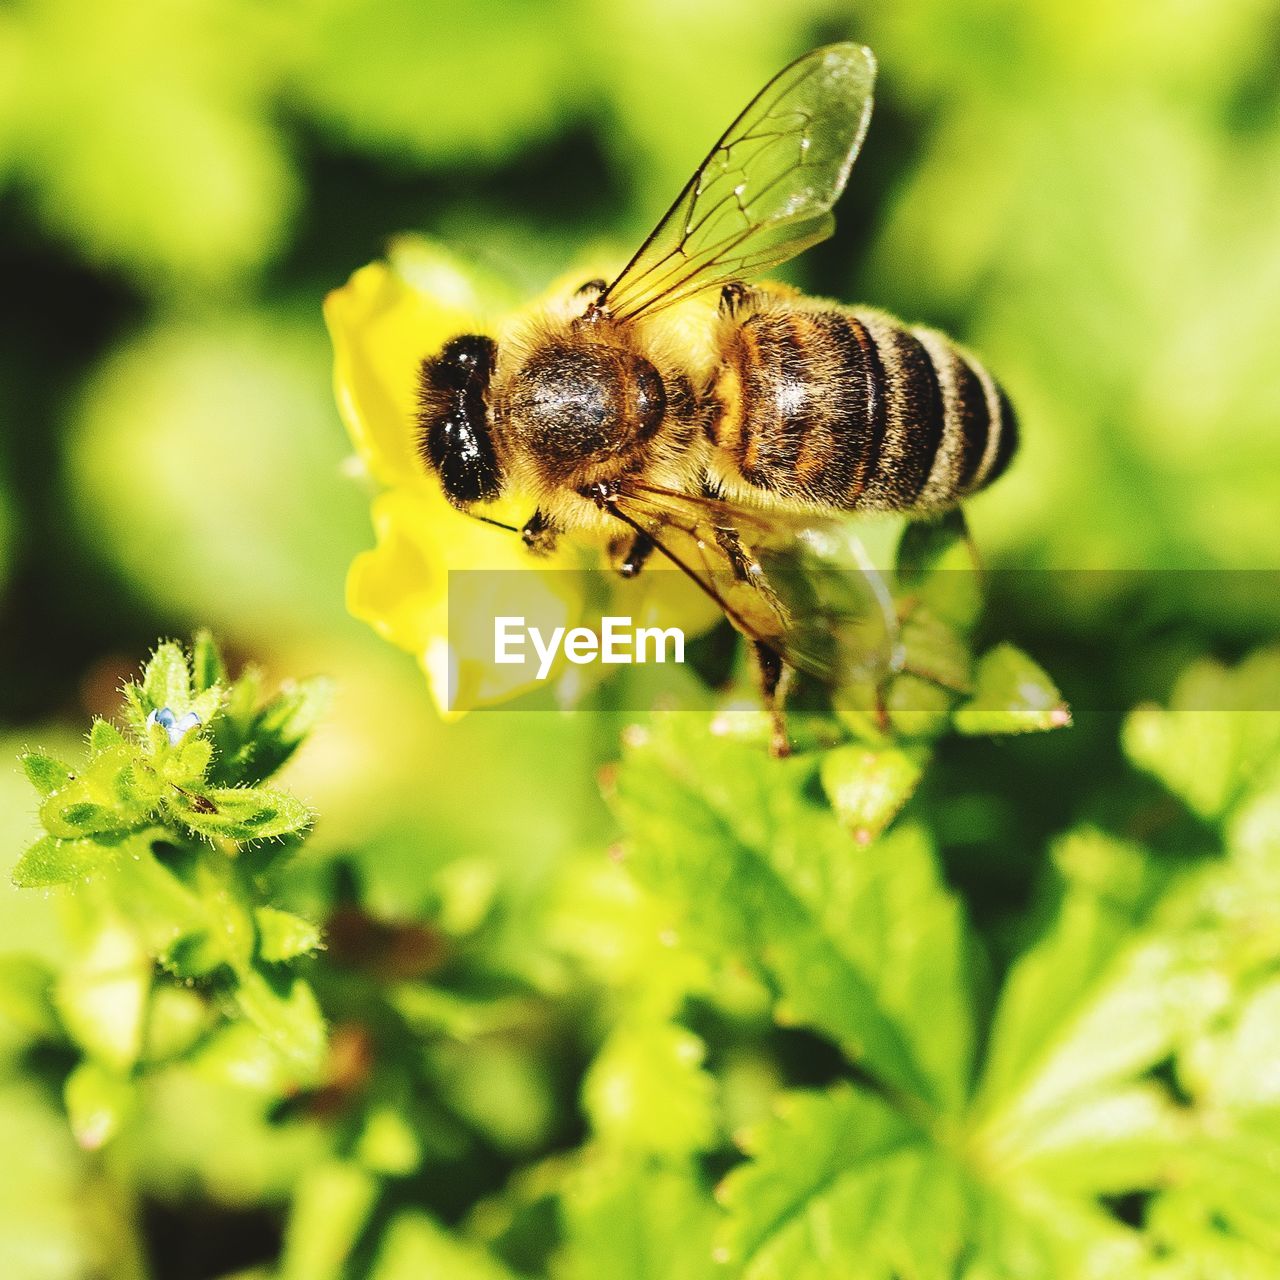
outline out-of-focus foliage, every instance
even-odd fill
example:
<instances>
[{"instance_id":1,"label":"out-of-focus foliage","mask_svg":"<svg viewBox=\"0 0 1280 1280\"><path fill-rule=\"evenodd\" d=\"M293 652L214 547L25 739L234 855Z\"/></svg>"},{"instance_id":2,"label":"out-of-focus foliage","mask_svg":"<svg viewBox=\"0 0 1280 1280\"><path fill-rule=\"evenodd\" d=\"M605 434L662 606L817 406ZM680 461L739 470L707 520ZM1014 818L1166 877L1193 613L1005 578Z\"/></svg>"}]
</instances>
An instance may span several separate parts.
<instances>
[{"instance_id":1,"label":"out-of-focus foliage","mask_svg":"<svg viewBox=\"0 0 1280 1280\"><path fill-rule=\"evenodd\" d=\"M41 833L31 784L0 764L0 1146L0 1273L22 1280L231 1276L663 1277L908 1274L1270 1279L1275 1265L1277 795L1274 581L1209 576L1206 567L1274 567L1280 401L1271 348L1280 321L1279 10L1273 0L1116 5L988 0L484 3L294 0L283 3L21 0L0 15L0 661L0 761L39 746L79 769L86 723L121 718L118 688L156 637L216 626L235 669L332 674L334 708L276 784L321 812L314 834L254 892L254 905L324 924L325 951L299 960L329 1031L319 1078L302 1091L258 1031L181 985L156 968L131 916L90 955L64 917L103 921L104 872L87 889L10 887L8 875ZM969 512L980 551L994 568L1138 569L1128 577L992 575L972 695L920 739L867 739L773 769L751 713L631 732L623 765L607 686L590 715L511 709L439 725L419 669L342 609L347 566L414 521L369 523L371 490L332 406L321 300L406 230L447 248L501 309L525 303L563 273L625 257L747 96L793 55L842 37L871 44L881 61L877 109L832 241L796 262L791 277L813 292L868 302L955 333L1006 382L1024 425L1021 458ZM113 1001L112 1034L138 1028L163 1061L123 1067L123 1039L87 1053L46 993L72 973ZM1042 722L1070 701L1070 730L992 739L990 717L1030 675L1005 638L1033 654ZM259 949L288 946L287 919L256 918ZM105 1117L121 1118L114 1139L89 1152L80 1142ZM699 663L724 671L719 631Z\"/></svg>"}]
</instances>

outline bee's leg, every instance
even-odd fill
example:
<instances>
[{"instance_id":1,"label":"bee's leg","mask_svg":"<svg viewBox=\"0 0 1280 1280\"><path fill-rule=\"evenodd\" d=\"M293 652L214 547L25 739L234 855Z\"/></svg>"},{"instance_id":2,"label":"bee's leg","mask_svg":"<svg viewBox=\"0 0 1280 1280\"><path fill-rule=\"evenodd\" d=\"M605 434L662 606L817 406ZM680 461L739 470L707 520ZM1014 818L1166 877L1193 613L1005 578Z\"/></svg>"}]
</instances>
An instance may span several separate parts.
<instances>
[{"instance_id":1,"label":"bee's leg","mask_svg":"<svg viewBox=\"0 0 1280 1280\"><path fill-rule=\"evenodd\" d=\"M555 550L561 531L544 512L537 508L520 530L522 539L527 549L533 554L539 556L549 555Z\"/></svg>"},{"instance_id":2,"label":"bee's leg","mask_svg":"<svg viewBox=\"0 0 1280 1280\"><path fill-rule=\"evenodd\" d=\"M740 281L732 281L722 286L719 302L719 310L721 314L735 317L752 309L757 296L754 290Z\"/></svg>"},{"instance_id":3,"label":"bee's leg","mask_svg":"<svg viewBox=\"0 0 1280 1280\"><path fill-rule=\"evenodd\" d=\"M622 577L630 579L638 576L657 545L649 534L641 532L635 535L618 566L618 572Z\"/></svg>"},{"instance_id":4,"label":"bee's leg","mask_svg":"<svg viewBox=\"0 0 1280 1280\"><path fill-rule=\"evenodd\" d=\"M769 750L772 758L781 759L790 755L791 749L786 727L785 702L793 677L793 671L772 648L760 641L754 641L753 649L763 702L772 722Z\"/></svg>"},{"instance_id":5,"label":"bee's leg","mask_svg":"<svg viewBox=\"0 0 1280 1280\"><path fill-rule=\"evenodd\" d=\"M980 581L984 578L985 572L983 560L962 507L956 507L952 516L957 532L965 544L967 552Z\"/></svg>"},{"instance_id":6,"label":"bee's leg","mask_svg":"<svg viewBox=\"0 0 1280 1280\"><path fill-rule=\"evenodd\" d=\"M795 297L799 291L779 283L749 286L740 281L731 281L722 286L719 303L720 314L742 319L771 302Z\"/></svg>"}]
</instances>

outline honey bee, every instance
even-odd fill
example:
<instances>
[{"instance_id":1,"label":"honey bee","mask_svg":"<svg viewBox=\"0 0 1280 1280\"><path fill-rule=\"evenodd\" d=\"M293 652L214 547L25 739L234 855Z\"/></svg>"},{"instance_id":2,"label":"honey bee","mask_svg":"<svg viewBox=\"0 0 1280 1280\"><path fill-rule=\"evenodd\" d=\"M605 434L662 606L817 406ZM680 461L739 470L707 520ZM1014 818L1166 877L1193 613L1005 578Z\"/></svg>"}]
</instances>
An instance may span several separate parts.
<instances>
[{"instance_id":1,"label":"honey bee","mask_svg":"<svg viewBox=\"0 0 1280 1280\"><path fill-rule=\"evenodd\" d=\"M892 653L895 621L888 592L875 582L848 529L848 513L887 512L934 519L1000 476L1015 451L1018 426L1006 395L979 362L935 330L909 327L877 310L815 298L755 278L832 234L832 214L868 128L877 66L870 49L844 42L817 49L786 67L759 92L719 139L659 223L616 278L589 282L501 337L460 334L420 364L418 448L451 503L469 513L511 491L530 495L537 505L520 532L531 551L547 553L566 532L614 531L618 570L634 577L655 550L695 580L755 644L766 699L775 711L775 752L786 752L780 697L791 669L837 686L870 653ZM799 600L791 570L805 559L856 570L864 584L852 594L811 591Z\"/></svg>"}]
</instances>

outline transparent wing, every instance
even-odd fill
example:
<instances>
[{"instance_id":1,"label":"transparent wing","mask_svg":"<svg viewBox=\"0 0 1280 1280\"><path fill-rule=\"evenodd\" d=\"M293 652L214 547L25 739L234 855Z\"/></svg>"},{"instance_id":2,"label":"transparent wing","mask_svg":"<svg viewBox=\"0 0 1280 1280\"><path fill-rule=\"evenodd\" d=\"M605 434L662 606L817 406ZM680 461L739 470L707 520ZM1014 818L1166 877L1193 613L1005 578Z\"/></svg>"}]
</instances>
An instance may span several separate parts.
<instances>
[{"instance_id":1,"label":"transparent wing","mask_svg":"<svg viewBox=\"0 0 1280 1280\"><path fill-rule=\"evenodd\" d=\"M597 303L617 320L628 321L732 280L746 278L777 265L830 235L835 223L830 211L844 188L870 119L876 63L870 50L849 42L816 49L787 67L765 86L724 134L639 251Z\"/></svg>"},{"instance_id":2,"label":"transparent wing","mask_svg":"<svg viewBox=\"0 0 1280 1280\"><path fill-rule=\"evenodd\" d=\"M612 503L615 516L652 538L657 550L694 580L718 603L738 631L774 650L786 663L832 688L849 688L875 681L894 670L900 662L895 606L884 577L870 560L849 518L758 510L636 483L619 491Z\"/></svg>"}]
</instances>

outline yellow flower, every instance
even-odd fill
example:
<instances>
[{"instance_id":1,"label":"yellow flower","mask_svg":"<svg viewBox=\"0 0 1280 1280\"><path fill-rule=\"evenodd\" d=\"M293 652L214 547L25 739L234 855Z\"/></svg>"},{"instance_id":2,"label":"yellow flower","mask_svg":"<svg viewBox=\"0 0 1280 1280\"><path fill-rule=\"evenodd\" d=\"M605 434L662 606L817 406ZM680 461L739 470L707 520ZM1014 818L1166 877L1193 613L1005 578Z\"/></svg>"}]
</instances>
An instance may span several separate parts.
<instances>
[{"instance_id":1,"label":"yellow flower","mask_svg":"<svg viewBox=\"0 0 1280 1280\"><path fill-rule=\"evenodd\" d=\"M361 461L384 489L372 502L376 547L355 557L347 579L347 605L352 614L371 624L382 636L418 657L441 714L454 715L464 708L498 703L522 693L533 683L521 667L458 661L451 647L448 626L448 577L450 570L532 570L524 596L527 617L538 626L576 626L583 608L580 575L547 570L567 567L564 560L532 560L517 536L470 518L451 507L415 455L412 426L417 369L422 359L458 333L487 331L473 284L440 253L423 243L406 241L396 245L390 262L366 265L327 297L324 310L335 354L335 392L341 416Z\"/></svg>"},{"instance_id":2,"label":"yellow flower","mask_svg":"<svg viewBox=\"0 0 1280 1280\"><path fill-rule=\"evenodd\" d=\"M531 557L519 537L460 513L445 500L437 481L424 470L414 451L413 427L416 375L421 360L461 332L495 333L472 280L441 251L423 241L405 239L394 244L389 261L366 265L326 298L324 310L335 352L335 393L341 415L360 460L382 488L371 504L376 547L355 557L347 581L347 608L394 644L416 655L443 716L512 699L539 683L523 665L501 665L479 658L492 639L466 634L470 616L485 617L485 609L469 609L450 626L447 594L451 570L513 571L494 575L493 590L501 592L500 613L519 614L542 632L589 624L601 614L599 593L587 618L588 579L581 569L601 565L600 549L564 544L552 557ZM691 631L705 629L717 614L685 583L673 584L674 573L645 574L634 584L614 577L606 604L645 625L658 618ZM518 526L530 513L530 505L515 495L485 509L496 518Z\"/></svg>"}]
</instances>

